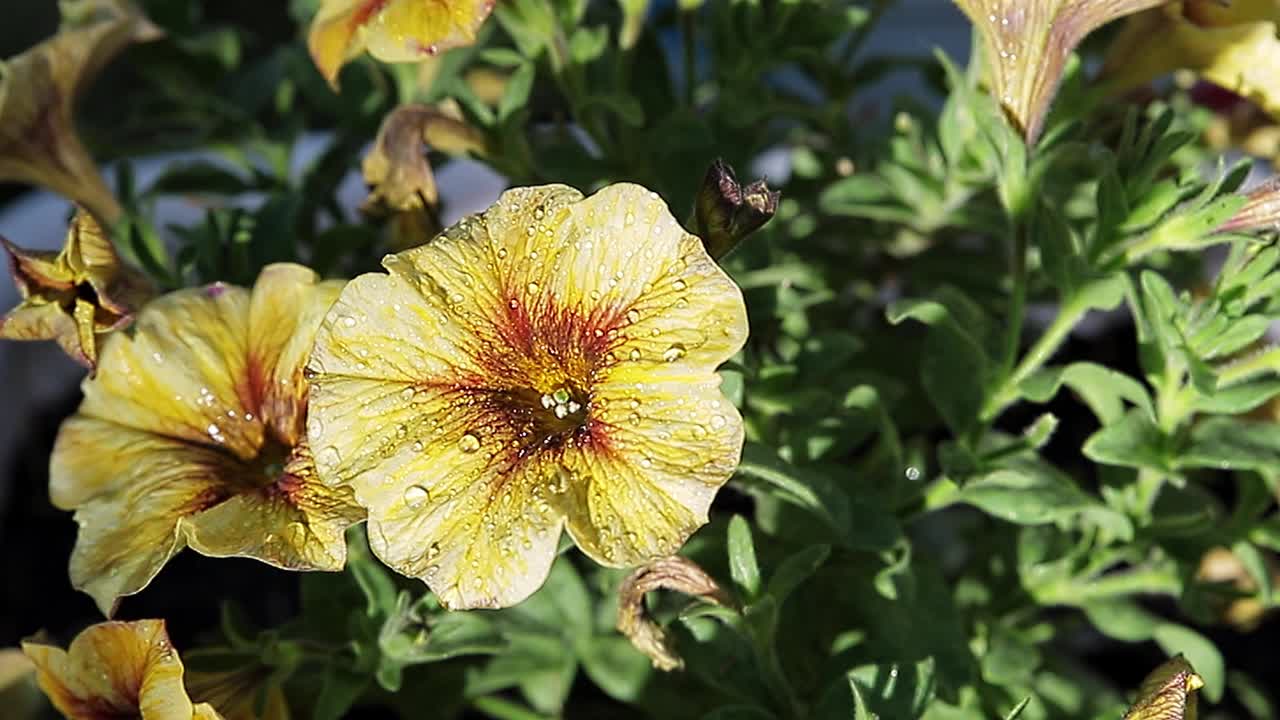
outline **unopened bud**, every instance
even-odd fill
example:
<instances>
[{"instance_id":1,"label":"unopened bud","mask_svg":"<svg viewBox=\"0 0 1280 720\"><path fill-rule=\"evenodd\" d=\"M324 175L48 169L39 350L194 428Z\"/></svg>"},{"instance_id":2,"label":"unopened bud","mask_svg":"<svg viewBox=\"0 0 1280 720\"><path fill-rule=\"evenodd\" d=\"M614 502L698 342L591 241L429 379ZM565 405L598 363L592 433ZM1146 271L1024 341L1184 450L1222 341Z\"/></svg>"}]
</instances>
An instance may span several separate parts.
<instances>
[{"instance_id":1,"label":"unopened bud","mask_svg":"<svg viewBox=\"0 0 1280 720\"><path fill-rule=\"evenodd\" d=\"M779 192L770 190L764 180L758 180L745 186L740 185L732 168L722 160L717 159L710 167L695 201L695 213L696 229L710 255L718 259L727 254L747 236L768 222L776 213L780 196Z\"/></svg>"},{"instance_id":2,"label":"unopened bud","mask_svg":"<svg viewBox=\"0 0 1280 720\"><path fill-rule=\"evenodd\" d=\"M1225 223L1218 228L1219 232L1236 232L1280 228L1280 177L1273 177L1248 193L1246 203Z\"/></svg>"}]
</instances>

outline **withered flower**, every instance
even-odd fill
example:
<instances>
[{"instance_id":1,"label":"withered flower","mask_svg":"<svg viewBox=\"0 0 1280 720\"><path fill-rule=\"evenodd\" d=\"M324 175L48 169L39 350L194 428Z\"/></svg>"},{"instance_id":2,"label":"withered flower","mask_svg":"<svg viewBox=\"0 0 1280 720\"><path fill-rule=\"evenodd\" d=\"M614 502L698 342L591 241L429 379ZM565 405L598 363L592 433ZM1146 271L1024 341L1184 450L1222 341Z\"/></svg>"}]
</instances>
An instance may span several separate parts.
<instances>
[{"instance_id":1,"label":"withered flower","mask_svg":"<svg viewBox=\"0 0 1280 720\"><path fill-rule=\"evenodd\" d=\"M658 590L670 590L694 597L713 604L731 606L734 600L700 567L684 557L673 556L654 561L636 570L625 579L619 589L617 628L638 650L650 658L654 667L660 670L669 671L682 668L683 664L670 637L647 613L644 603L645 594Z\"/></svg>"},{"instance_id":2,"label":"withered flower","mask_svg":"<svg viewBox=\"0 0 1280 720\"><path fill-rule=\"evenodd\" d=\"M121 210L75 130L74 107L78 96L106 64L130 44L158 38L162 33L125 0L80 0L62 4L67 14L60 32L16 57L0 63L0 179L47 187L91 211L102 222L110 226L121 216Z\"/></svg>"},{"instance_id":3,"label":"withered flower","mask_svg":"<svg viewBox=\"0 0 1280 720\"><path fill-rule=\"evenodd\" d=\"M721 258L733 249L747 236L768 222L777 211L780 193L769 189L764 179L758 180L744 187L737 181L733 168L718 158L711 166L695 199L695 216L696 230L702 238L708 252L714 258Z\"/></svg>"},{"instance_id":4,"label":"withered flower","mask_svg":"<svg viewBox=\"0 0 1280 720\"><path fill-rule=\"evenodd\" d=\"M123 263L97 221L86 211L80 209L73 218L63 250L57 253L25 250L0 237L0 241L9 256L12 276L23 301L0 319L0 338L16 340L54 340L74 359L91 369L97 366L99 335L128 326L136 312L153 294L150 284L141 273Z\"/></svg>"},{"instance_id":5,"label":"withered flower","mask_svg":"<svg viewBox=\"0 0 1280 720\"><path fill-rule=\"evenodd\" d=\"M981 34L987 81L992 91L1030 145L1039 138L1047 113L1062 77L1068 57L1087 35L1114 19L1162 4L1165 0L955 0Z\"/></svg>"}]
</instances>

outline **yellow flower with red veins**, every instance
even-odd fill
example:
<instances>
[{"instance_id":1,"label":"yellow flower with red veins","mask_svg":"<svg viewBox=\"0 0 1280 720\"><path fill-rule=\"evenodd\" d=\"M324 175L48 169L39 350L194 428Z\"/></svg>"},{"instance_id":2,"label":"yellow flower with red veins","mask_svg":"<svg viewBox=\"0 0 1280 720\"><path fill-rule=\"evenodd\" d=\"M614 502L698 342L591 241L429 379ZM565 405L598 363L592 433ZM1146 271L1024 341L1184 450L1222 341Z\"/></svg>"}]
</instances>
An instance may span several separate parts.
<instances>
[{"instance_id":1,"label":"yellow flower with red veins","mask_svg":"<svg viewBox=\"0 0 1280 720\"><path fill-rule=\"evenodd\" d=\"M152 294L150 284L141 273L123 263L99 225L88 212L80 210L73 220L63 249L58 253L23 250L0 236L0 244L9 256L13 280L22 298L21 304L0 318L0 338L16 340L55 340L69 356L91 369L97 366L99 335L128 326L134 313Z\"/></svg>"},{"instance_id":2,"label":"yellow flower with red veins","mask_svg":"<svg viewBox=\"0 0 1280 720\"><path fill-rule=\"evenodd\" d=\"M343 64L367 50L376 58L385 62L416 62L450 48L469 45L475 42L478 29L493 9L494 0L324 0L309 29L308 46L314 62L327 81L336 88L338 74Z\"/></svg>"},{"instance_id":3,"label":"yellow flower with red veins","mask_svg":"<svg viewBox=\"0 0 1280 720\"><path fill-rule=\"evenodd\" d=\"M219 714L208 704L192 704L183 685L183 664L169 639L163 620L143 620L135 622L107 622L89 627L74 639L66 651L38 641L24 641L23 650L36 666L38 682L58 710L70 720L101 720L105 718L139 718L143 720L219 720Z\"/></svg>"},{"instance_id":4,"label":"yellow flower with red veins","mask_svg":"<svg viewBox=\"0 0 1280 720\"><path fill-rule=\"evenodd\" d=\"M1206 80L1252 100L1274 117L1280 116L1280 4L1273 0L1186 0L1142 13L1131 18L1110 45L1102 73L1108 89L1114 92L1135 88L1174 70L1183 69L1195 72Z\"/></svg>"},{"instance_id":5,"label":"yellow flower with red veins","mask_svg":"<svg viewBox=\"0 0 1280 720\"><path fill-rule=\"evenodd\" d=\"M616 184L585 198L575 189L558 185L513 189L482 214L465 219L421 247L384 258L387 274L366 274L349 283L322 324L308 368L311 387L310 435L322 480L353 486L358 501L369 510L369 540L378 557L400 573L424 579L448 608L501 607L520 602L543 584L564 528L587 555L601 564L623 568L672 554L706 519L711 500L738 464L743 438L742 419L720 391L716 368L742 348L748 330L741 291L705 252L700 240L684 231L658 196L636 185Z\"/></svg>"},{"instance_id":6,"label":"yellow flower with red veins","mask_svg":"<svg viewBox=\"0 0 1280 720\"><path fill-rule=\"evenodd\" d=\"M317 480L305 436L307 397L303 368L317 327L342 286L339 282L319 282L311 269L280 263L264 268L252 291L222 284L170 293L148 304L138 316L132 333L112 335L105 347L97 375L83 383L84 399L77 413L60 428L51 459L50 495L56 507L75 510L80 529L69 567L74 586L90 594L108 616L120 597L142 590L176 552L188 546L205 555L251 557L287 569L338 570L345 562L344 530L365 516L346 489L332 489Z\"/></svg>"}]
</instances>

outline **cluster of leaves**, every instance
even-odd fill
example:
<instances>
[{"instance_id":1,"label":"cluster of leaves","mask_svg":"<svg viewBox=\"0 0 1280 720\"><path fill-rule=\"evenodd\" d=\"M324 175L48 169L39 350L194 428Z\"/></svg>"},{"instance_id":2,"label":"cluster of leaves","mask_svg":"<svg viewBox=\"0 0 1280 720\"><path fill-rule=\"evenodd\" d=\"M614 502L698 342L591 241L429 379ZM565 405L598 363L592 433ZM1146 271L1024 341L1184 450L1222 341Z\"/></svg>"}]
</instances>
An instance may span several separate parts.
<instances>
[{"instance_id":1,"label":"cluster of leaves","mask_svg":"<svg viewBox=\"0 0 1280 720\"><path fill-rule=\"evenodd\" d=\"M681 213L690 206L705 165L718 155L743 168L766 150L787 152L791 170L777 218L724 263L747 295L752 336L742 357L722 370L725 391L744 413L748 438L741 465L705 527L683 551L734 592L737 604L718 607L656 597L649 611L674 636L685 670L661 674L615 630L620 574L560 555L545 587L523 605L499 612L445 613L423 587L389 574L355 533L345 574L303 576L298 619L279 628L251 629L229 608L217 651L192 656L191 667L252 666L287 689L297 717L336 718L355 705L391 705L408 717L478 714L510 720L563 715L733 720L871 718L1118 718L1142 675L1165 654L1183 653L1205 680L1204 696L1270 716L1269 698L1204 633L1237 602L1272 605L1269 552L1280 551L1280 520L1274 512L1280 425L1247 415L1280 394L1280 352L1261 346L1279 312L1280 250L1253 237L1217 231L1240 208L1247 165L1206 173L1202 113L1177 96L1139 110L1093 106L1070 78L1041 141L1029 150L975 78L946 59L866 57L861 45L888 3L735 0L648 8L646 1L514 0L500 3L477 44L442 54L428 70L355 62L344 72L339 96L326 87L297 41L269 44L261 34L211 21L215 3L154 1L148 9L170 38L129 51L138 84L90 139L121 152L199 147L208 154L139 184L122 163L118 189L129 214L128 252L166 288L217 279L247 284L265 263L296 259L332 276L365 270L388 245L388 229L343 207L336 194L386 113L400 102L450 103L485 137L485 162L515 184L561 181L586 189L623 179L651 186ZM942 107L906 103L884 124L850 122L874 79L942 66ZM1135 352L1056 356L1072 334L1100 324L1107 345L1136 327ZM174 195L208 201L198 223L157 229L155 209ZM1202 559L1225 547L1242 570L1230 583L1202 578ZM318 160L299 171L294 156L317 128L328 128ZM1138 671L1105 658L1147 647ZM288 10L302 28L317 3L293 0Z\"/></svg>"}]
</instances>

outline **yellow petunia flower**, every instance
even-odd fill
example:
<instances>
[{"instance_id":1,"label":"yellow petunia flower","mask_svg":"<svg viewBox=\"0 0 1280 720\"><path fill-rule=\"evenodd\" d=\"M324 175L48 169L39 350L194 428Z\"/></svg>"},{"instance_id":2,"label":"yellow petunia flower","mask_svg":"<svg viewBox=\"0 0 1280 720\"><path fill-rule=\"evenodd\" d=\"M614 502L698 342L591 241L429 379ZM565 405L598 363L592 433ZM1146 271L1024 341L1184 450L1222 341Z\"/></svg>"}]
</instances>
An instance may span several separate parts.
<instances>
[{"instance_id":1,"label":"yellow petunia flower","mask_svg":"<svg viewBox=\"0 0 1280 720\"><path fill-rule=\"evenodd\" d=\"M623 568L672 554L707 518L708 506L738 463L743 437L741 418L720 390L715 368L741 349L748 330L741 292L653 193L634 185L617 183L589 197L562 185L513 189L482 214L465 219L425 245L384 259L389 274L366 274L349 283L324 321L308 366L312 405L310 433L322 480L354 486L357 500L368 509L371 548L394 570L424 579L445 605L452 608L511 606L531 594L546 578L563 527L586 554L601 564Z\"/></svg>"},{"instance_id":2,"label":"yellow petunia flower","mask_svg":"<svg viewBox=\"0 0 1280 720\"><path fill-rule=\"evenodd\" d=\"M329 83L336 88L338 73L343 65L366 50L376 58L385 62L416 62L444 50L474 43L479 28L493 9L496 0L324 0L309 30L308 44L313 61Z\"/></svg>"},{"instance_id":3,"label":"yellow petunia flower","mask_svg":"<svg viewBox=\"0 0 1280 720\"><path fill-rule=\"evenodd\" d=\"M313 458L305 440L307 393L302 371L316 329L342 284L318 281L312 270L288 263L266 267L252 291L220 284L170 293L145 306L130 334L114 334L106 344L97 375L82 385L85 397L77 413L61 425L51 459L50 495L57 508L75 509L80 531L69 565L73 584L93 597L105 614L110 615L119 597L141 591L176 552L187 546L209 556L248 556L285 569L339 570L345 563L344 530L365 516L346 489L332 489L315 479Z\"/></svg>"},{"instance_id":4,"label":"yellow petunia flower","mask_svg":"<svg viewBox=\"0 0 1280 720\"><path fill-rule=\"evenodd\" d=\"M988 83L993 93L1030 145L1039 137L1047 113L1063 74L1068 57L1087 35L1114 19L1161 4L1168 0L955 0L980 33Z\"/></svg>"},{"instance_id":5,"label":"yellow petunia flower","mask_svg":"<svg viewBox=\"0 0 1280 720\"><path fill-rule=\"evenodd\" d=\"M1142 13L1130 18L1108 49L1102 73L1106 89L1111 92L1122 92L1145 84L1174 70L1191 70L1206 80L1252 100L1274 117L1280 117L1280 41L1277 24L1280 20L1280 4L1273 0L1186 0Z\"/></svg>"},{"instance_id":6,"label":"yellow petunia flower","mask_svg":"<svg viewBox=\"0 0 1280 720\"><path fill-rule=\"evenodd\" d=\"M98 336L129 325L135 313L154 293L143 275L122 262L110 241L90 214L82 210L73 218L64 247L59 253L23 250L0 236L0 243L9 256L13 280L22 298L21 304L0 318L0 338L15 340L54 340L74 359L92 369L97 365Z\"/></svg>"},{"instance_id":7,"label":"yellow petunia flower","mask_svg":"<svg viewBox=\"0 0 1280 720\"><path fill-rule=\"evenodd\" d=\"M57 34L23 53L0 64L0 179L42 186L59 193L91 211L102 223L115 223L122 211L74 129L74 101L102 68L131 43L150 41L162 34L126 0L75 0L61 4L65 13L63 27Z\"/></svg>"},{"instance_id":8,"label":"yellow petunia flower","mask_svg":"<svg viewBox=\"0 0 1280 720\"><path fill-rule=\"evenodd\" d=\"M219 714L208 704L193 704L183 685L183 665L167 634L162 620L143 620L135 622L107 622L89 627L77 636L66 651L38 641L24 641L23 650L36 665L38 682L58 710L69 720L101 720L105 718L139 718L143 720L220 720Z\"/></svg>"}]
</instances>

